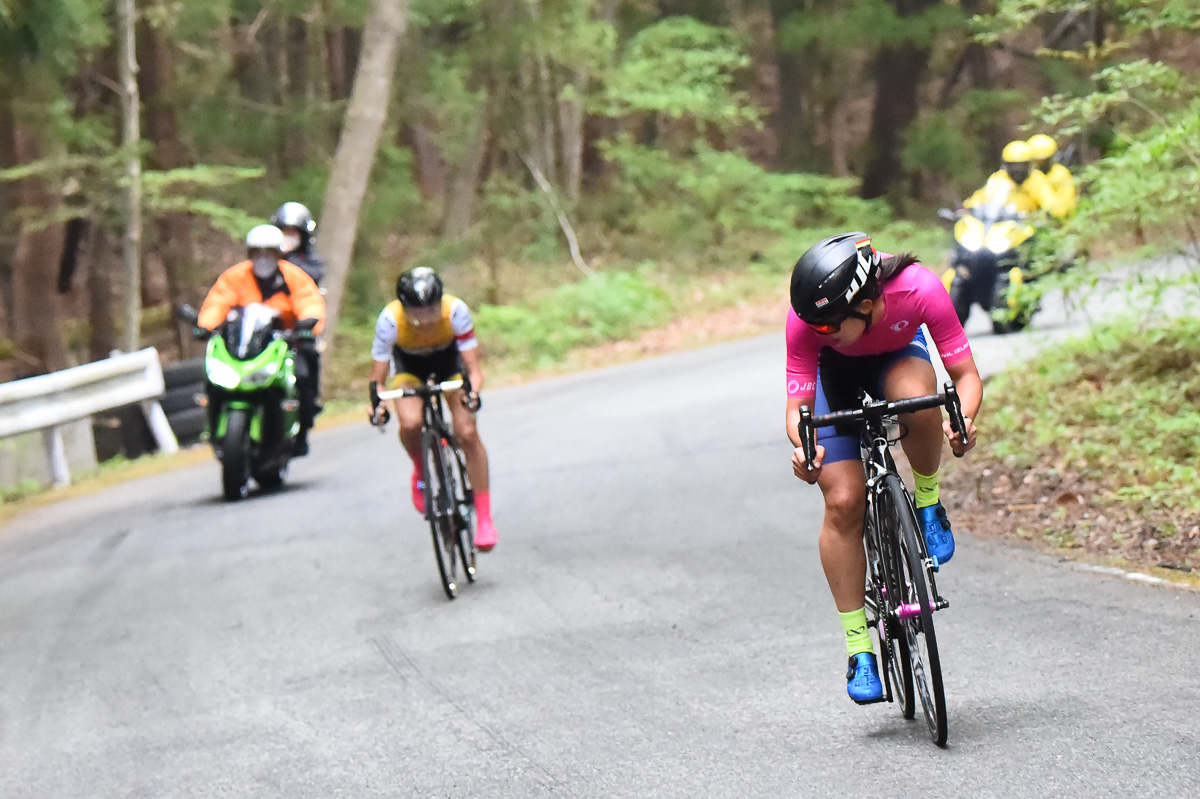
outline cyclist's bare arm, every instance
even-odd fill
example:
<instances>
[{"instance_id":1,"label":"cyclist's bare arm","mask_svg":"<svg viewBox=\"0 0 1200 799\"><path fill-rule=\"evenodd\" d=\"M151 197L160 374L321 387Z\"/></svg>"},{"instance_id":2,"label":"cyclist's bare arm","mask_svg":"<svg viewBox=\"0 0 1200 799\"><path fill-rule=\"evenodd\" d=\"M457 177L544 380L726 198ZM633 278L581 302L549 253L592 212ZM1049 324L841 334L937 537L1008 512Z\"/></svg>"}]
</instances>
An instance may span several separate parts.
<instances>
[{"instance_id":1,"label":"cyclist's bare arm","mask_svg":"<svg viewBox=\"0 0 1200 799\"><path fill-rule=\"evenodd\" d=\"M477 393L481 392L484 383L484 379L480 364L479 352L477 348L472 348L465 350L460 350L460 354L466 373L471 385L472 390Z\"/></svg>"},{"instance_id":2,"label":"cyclist's bare arm","mask_svg":"<svg viewBox=\"0 0 1200 799\"><path fill-rule=\"evenodd\" d=\"M815 395L810 396L794 396L788 398L786 413L786 431L789 439L794 447L801 447L802 443L799 435L800 407L807 405L815 414Z\"/></svg>"},{"instance_id":3,"label":"cyclist's bare arm","mask_svg":"<svg viewBox=\"0 0 1200 799\"><path fill-rule=\"evenodd\" d=\"M382 389L388 377L390 366L390 361L380 361L376 360L372 362L370 380L376 382Z\"/></svg>"},{"instance_id":4,"label":"cyclist's bare arm","mask_svg":"<svg viewBox=\"0 0 1200 799\"><path fill-rule=\"evenodd\" d=\"M969 358L963 361L946 366L947 373L953 381L960 397L962 411L967 427L967 444L962 444L960 436L949 429L949 421L944 422L944 429L955 452L965 452L975 445L976 433L975 420L982 404L983 390L981 378L973 358Z\"/></svg>"},{"instance_id":5,"label":"cyclist's bare arm","mask_svg":"<svg viewBox=\"0 0 1200 799\"><path fill-rule=\"evenodd\" d=\"M811 410L815 409L815 394L806 396L793 396L788 398L786 413L786 424L788 437L794 448L792 460L794 474L799 478L809 483L814 483L819 476L825 453L824 447L817 443L814 462L811 466L807 462L799 433L800 413L801 406L806 406Z\"/></svg>"}]
</instances>

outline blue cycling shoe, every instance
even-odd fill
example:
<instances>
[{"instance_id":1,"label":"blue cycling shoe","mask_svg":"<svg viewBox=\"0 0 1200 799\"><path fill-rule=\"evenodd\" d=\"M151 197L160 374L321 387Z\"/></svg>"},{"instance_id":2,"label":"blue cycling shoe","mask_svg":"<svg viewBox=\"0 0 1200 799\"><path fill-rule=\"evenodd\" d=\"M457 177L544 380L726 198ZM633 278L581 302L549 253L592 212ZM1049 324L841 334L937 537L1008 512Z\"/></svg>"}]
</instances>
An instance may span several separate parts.
<instances>
[{"instance_id":1,"label":"blue cycling shoe","mask_svg":"<svg viewBox=\"0 0 1200 799\"><path fill-rule=\"evenodd\" d=\"M929 555L934 558L939 566L949 561L953 556L955 549L955 543L950 523L945 510L940 502L933 505L916 509L916 514L924 535Z\"/></svg>"},{"instance_id":2,"label":"blue cycling shoe","mask_svg":"<svg viewBox=\"0 0 1200 799\"><path fill-rule=\"evenodd\" d=\"M873 652L858 653L850 657L846 674L847 682L847 693L852 700L859 704L867 704L883 701L884 697L884 692L878 669L877 659Z\"/></svg>"}]
</instances>

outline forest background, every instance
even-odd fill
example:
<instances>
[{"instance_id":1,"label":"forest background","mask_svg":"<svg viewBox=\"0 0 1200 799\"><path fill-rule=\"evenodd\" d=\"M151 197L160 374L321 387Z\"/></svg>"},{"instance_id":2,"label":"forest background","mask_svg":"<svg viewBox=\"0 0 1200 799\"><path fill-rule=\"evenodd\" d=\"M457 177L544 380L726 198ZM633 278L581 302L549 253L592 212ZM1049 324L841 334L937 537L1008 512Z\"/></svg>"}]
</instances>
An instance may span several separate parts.
<instances>
[{"instance_id":1,"label":"forest background","mask_svg":"<svg viewBox=\"0 0 1200 799\"><path fill-rule=\"evenodd\" d=\"M326 391L360 393L374 320L402 269L433 265L472 306L489 361L512 371L555 367L572 349L631 336L680 316L782 295L791 263L815 239L846 228L870 231L884 250L912 249L937 269L951 244L933 211L959 202L996 168L1005 142L1046 131L1073 148L1084 194L1078 214L1051 240L1052 247L1102 256L1117 249L1196 242L1200 225L1200 103L1198 95L1200 13L1189 0L1083 2L1056 0L221 0L0 0L0 382L104 357L127 341L156 345L167 359L200 353L170 310L178 302L198 303L221 271L242 258L242 236L286 200L303 201L319 219L317 247L332 262L327 287L339 321ZM122 79L130 52L137 59L136 85ZM352 190L355 170L365 179L361 209ZM130 261L131 221L143 218Z\"/></svg>"}]
</instances>

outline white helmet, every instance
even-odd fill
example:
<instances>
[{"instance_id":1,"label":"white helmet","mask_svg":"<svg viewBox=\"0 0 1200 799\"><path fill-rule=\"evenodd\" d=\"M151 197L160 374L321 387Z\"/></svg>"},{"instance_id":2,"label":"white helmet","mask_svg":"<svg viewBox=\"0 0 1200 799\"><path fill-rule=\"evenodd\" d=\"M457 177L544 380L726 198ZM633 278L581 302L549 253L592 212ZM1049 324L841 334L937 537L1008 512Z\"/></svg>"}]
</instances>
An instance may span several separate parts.
<instances>
[{"instance_id":1,"label":"white helmet","mask_svg":"<svg viewBox=\"0 0 1200 799\"><path fill-rule=\"evenodd\" d=\"M281 230L273 225L266 224L253 227L247 235L245 241L247 249L269 249L282 250L284 242L284 236Z\"/></svg>"}]
</instances>

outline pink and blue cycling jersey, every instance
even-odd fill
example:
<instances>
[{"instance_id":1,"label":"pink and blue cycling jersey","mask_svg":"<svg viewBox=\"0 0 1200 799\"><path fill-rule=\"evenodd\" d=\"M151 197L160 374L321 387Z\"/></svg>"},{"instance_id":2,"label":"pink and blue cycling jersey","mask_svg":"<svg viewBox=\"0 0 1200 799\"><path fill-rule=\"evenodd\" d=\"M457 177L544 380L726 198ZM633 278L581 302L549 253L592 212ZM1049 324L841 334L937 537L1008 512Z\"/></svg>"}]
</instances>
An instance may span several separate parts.
<instances>
[{"instance_id":1,"label":"pink and blue cycling jersey","mask_svg":"<svg viewBox=\"0 0 1200 799\"><path fill-rule=\"evenodd\" d=\"M939 279L923 265L916 263L903 269L882 285L882 295L885 305L884 316L856 341L848 346L835 345L832 338L820 335L799 319L794 310L790 310L786 326L787 358L787 392L789 397L812 396L816 390L818 355L822 348L829 347L846 356L868 356L898 351L911 343L922 323L926 324L944 364L950 366L969 359L972 355L966 335L959 321L947 291Z\"/></svg>"}]
</instances>

